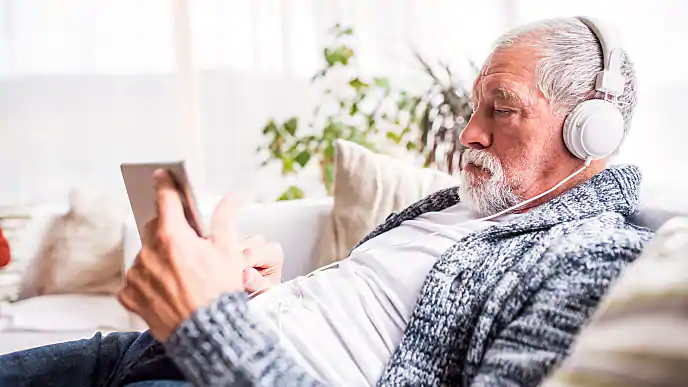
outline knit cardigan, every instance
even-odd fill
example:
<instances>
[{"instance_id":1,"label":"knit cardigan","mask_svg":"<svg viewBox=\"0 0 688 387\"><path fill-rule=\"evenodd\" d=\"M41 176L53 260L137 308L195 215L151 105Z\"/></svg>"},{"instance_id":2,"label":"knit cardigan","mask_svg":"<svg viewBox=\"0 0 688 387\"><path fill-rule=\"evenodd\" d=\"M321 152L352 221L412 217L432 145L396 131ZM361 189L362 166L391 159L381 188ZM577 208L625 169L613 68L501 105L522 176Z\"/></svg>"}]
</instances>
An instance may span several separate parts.
<instances>
[{"instance_id":1,"label":"knit cardigan","mask_svg":"<svg viewBox=\"0 0 688 387\"><path fill-rule=\"evenodd\" d=\"M403 337L379 380L379 386L535 386L566 356L577 332L585 325L604 294L623 268L637 257L652 235L651 231L631 225L625 218L637 210L640 173L635 166L621 166L607 169L572 189L516 218L467 235L442 254L429 272ZM198 386L313 386L326 384L300 366L279 344L277 333L269 330L252 314L244 293L225 294L209 306L198 310L179 326L165 345L166 351L188 379ZM442 210L460 202L456 188L439 191L391 216L364 239L362 243L424 213Z\"/></svg>"}]
</instances>

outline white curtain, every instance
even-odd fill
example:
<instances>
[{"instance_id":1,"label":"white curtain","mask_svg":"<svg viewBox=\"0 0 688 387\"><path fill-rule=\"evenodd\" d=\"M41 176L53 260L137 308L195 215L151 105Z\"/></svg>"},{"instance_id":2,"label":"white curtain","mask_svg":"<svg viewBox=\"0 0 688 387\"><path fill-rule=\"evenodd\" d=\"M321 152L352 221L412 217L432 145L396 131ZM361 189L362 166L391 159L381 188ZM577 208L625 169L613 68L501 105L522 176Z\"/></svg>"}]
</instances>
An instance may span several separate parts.
<instances>
[{"instance_id":1,"label":"white curtain","mask_svg":"<svg viewBox=\"0 0 688 387\"><path fill-rule=\"evenodd\" d=\"M274 198L285 184L274 169L259 167L260 159L253 150L262 142L260 131L267 119L309 112L316 97L309 87L308 79L319 66L328 28L338 22L354 26L356 33L356 45L363 71L403 78L420 74L410 54L411 45L430 57L452 62L464 61L468 56L479 62L488 51L490 42L507 24L506 1L408 0L296 0L0 0L0 135L0 175L3 181L0 204L62 203L71 187L82 186L124 192L117 165L124 161L149 161L184 158L191 160L204 194L215 195L231 190L257 192L262 199Z\"/></svg>"}]
</instances>

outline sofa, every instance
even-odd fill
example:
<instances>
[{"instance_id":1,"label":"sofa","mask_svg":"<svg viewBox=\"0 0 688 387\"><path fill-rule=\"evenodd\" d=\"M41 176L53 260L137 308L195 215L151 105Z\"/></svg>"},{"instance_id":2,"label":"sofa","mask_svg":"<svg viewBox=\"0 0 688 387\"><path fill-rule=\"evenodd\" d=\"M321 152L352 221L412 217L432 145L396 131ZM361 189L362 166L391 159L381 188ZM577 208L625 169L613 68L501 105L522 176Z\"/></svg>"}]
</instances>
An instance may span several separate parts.
<instances>
[{"instance_id":1,"label":"sofa","mask_svg":"<svg viewBox=\"0 0 688 387\"><path fill-rule=\"evenodd\" d=\"M147 328L142 321L122 308L113 295L60 294L38 296L11 303L0 303L0 354L58 342L91 337L95 332L138 331ZM307 273L317 268L316 250L319 238L332 210L332 198L324 198L248 205L242 206L238 214L238 227L242 234L260 234L282 245L285 255L283 278L288 280ZM134 221L132 216L122 227L124 249L123 267L130 266L140 248L140 241ZM47 222L63 213L65 209L52 207L44 209L33 218L40 222ZM208 217L216 200L208 200L200 204L202 216ZM32 236L35 241L41 236Z\"/></svg>"}]
</instances>

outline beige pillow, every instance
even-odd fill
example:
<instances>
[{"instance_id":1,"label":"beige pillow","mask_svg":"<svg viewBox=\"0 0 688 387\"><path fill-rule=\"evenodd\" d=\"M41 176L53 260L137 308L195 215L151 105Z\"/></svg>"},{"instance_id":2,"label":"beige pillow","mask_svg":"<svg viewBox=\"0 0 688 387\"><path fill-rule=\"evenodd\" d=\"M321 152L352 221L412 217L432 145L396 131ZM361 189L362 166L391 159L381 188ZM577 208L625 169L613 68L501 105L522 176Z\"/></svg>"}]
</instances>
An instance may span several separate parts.
<instances>
[{"instance_id":1,"label":"beige pillow","mask_svg":"<svg viewBox=\"0 0 688 387\"><path fill-rule=\"evenodd\" d=\"M52 220L43 236L40 247L30 261L20 284L19 298L23 299L40 295L73 293L86 294L114 294L121 286L123 275L123 227L126 208L119 202L114 201L107 196L83 191L73 191L70 195L70 208L67 213Z\"/></svg>"},{"instance_id":2,"label":"beige pillow","mask_svg":"<svg viewBox=\"0 0 688 387\"><path fill-rule=\"evenodd\" d=\"M542 385L546 387L609 386L639 387L644 386L688 386L688 218L674 218L661 227L638 259L625 270L605 297L590 324L584 328L574 344L572 354L554 374Z\"/></svg>"},{"instance_id":3,"label":"beige pillow","mask_svg":"<svg viewBox=\"0 0 688 387\"><path fill-rule=\"evenodd\" d=\"M458 178L433 169L419 167L387 155L379 154L352 142L336 140L336 160L334 184L334 202L332 216L319 244L319 262L321 266L337 261L345 257L353 246L375 227L384 221L392 213L403 209L428 195L441 189L458 185Z\"/></svg>"}]
</instances>

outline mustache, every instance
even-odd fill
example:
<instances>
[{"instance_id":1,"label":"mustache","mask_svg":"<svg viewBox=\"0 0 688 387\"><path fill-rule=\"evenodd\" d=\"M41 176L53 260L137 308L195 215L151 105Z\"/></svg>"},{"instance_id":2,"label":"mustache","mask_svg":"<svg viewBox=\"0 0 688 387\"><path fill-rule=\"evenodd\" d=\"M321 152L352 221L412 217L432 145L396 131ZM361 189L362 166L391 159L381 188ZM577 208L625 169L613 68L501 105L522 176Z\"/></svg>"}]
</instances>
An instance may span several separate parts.
<instances>
[{"instance_id":1,"label":"mustache","mask_svg":"<svg viewBox=\"0 0 688 387\"><path fill-rule=\"evenodd\" d=\"M498 173L502 171L501 161L495 156L485 151L474 149L467 149L463 152L462 159L462 169L466 164L470 163L487 170L492 173Z\"/></svg>"}]
</instances>

